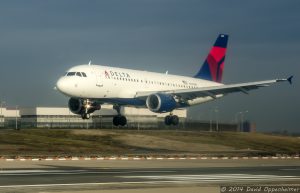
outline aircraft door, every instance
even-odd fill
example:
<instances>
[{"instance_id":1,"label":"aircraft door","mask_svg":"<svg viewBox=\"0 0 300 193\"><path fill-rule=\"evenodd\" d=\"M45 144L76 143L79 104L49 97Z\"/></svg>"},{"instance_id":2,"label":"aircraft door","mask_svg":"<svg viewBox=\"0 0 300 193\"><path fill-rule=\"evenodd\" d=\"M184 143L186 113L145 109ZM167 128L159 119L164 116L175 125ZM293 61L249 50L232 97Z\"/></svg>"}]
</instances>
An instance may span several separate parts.
<instances>
[{"instance_id":1,"label":"aircraft door","mask_svg":"<svg viewBox=\"0 0 300 193\"><path fill-rule=\"evenodd\" d=\"M103 87L103 78L104 78L101 73L96 73L96 86L99 87Z\"/></svg>"}]
</instances>

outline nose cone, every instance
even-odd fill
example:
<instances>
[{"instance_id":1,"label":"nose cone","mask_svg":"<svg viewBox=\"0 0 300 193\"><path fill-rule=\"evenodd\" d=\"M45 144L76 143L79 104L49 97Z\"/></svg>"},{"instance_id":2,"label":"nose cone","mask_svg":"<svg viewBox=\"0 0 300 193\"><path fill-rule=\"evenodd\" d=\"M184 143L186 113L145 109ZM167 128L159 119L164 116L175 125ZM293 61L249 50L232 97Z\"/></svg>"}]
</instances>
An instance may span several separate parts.
<instances>
[{"instance_id":1,"label":"nose cone","mask_svg":"<svg viewBox=\"0 0 300 193\"><path fill-rule=\"evenodd\" d=\"M56 89L62 93L68 95L69 89L70 91L70 86L68 82L65 77L61 77L57 82L56 85Z\"/></svg>"}]
</instances>

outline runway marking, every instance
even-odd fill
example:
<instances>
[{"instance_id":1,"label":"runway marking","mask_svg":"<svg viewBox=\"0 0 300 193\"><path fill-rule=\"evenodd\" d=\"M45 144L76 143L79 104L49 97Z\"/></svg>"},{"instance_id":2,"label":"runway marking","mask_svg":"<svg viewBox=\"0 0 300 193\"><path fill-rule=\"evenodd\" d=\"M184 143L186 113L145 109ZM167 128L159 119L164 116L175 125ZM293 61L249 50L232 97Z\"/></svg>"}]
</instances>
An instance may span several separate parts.
<instances>
[{"instance_id":1,"label":"runway marking","mask_svg":"<svg viewBox=\"0 0 300 193\"><path fill-rule=\"evenodd\" d=\"M240 174L218 174L214 175L180 175L158 176L119 176L125 178L139 178L148 179L151 181L138 181L140 182L134 181L117 182L81 183L76 183L54 184L42 184L12 185L4 185L0 186L0 188L13 188L36 187L45 187L66 186L80 186L103 185L109 185L132 184L155 184L174 183L179 184L177 183L186 184L198 183L217 182L217 183L224 182L250 181L268 181L273 180L271 181L292 180L299 180L300 177L294 176L286 176L266 175L262 175Z\"/></svg>"},{"instance_id":2,"label":"runway marking","mask_svg":"<svg viewBox=\"0 0 300 193\"><path fill-rule=\"evenodd\" d=\"M20 185L4 185L0 186L0 188L16 188L33 187L47 187L64 186L78 186L103 185L112 185L129 184L161 184L178 183L175 181L151 181L137 182L133 182L127 181L129 182L108 182L100 183L102 182L96 183L77 183L59 184L38 184ZM191 184L195 182L183 182L186 183Z\"/></svg>"},{"instance_id":3,"label":"runway marking","mask_svg":"<svg viewBox=\"0 0 300 193\"><path fill-rule=\"evenodd\" d=\"M268 181L273 180L271 181L292 180L299 180L300 178L299 176L286 176L266 175L262 175L240 174L218 174L214 175L180 175L158 176L119 176L125 178L139 178L148 179L151 181L144 181L136 182L138 181L116 182L106 182L84 183L77 183L55 184L37 184L15 185L4 185L0 186L0 188L14 188L35 187L44 187L67 186L79 186L102 185L109 185L132 184L152 184L175 183L190 184L194 183L221 182L226 182L249 181Z\"/></svg>"},{"instance_id":4,"label":"runway marking","mask_svg":"<svg viewBox=\"0 0 300 193\"><path fill-rule=\"evenodd\" d=\"M300 180L300 176L289 176L267 175L241 174L205 174L201 175L148 175L119 176L115 176L117 177L127 179L143 179L146 181L142 181L106 182L84 183L76 183L54 184L42 184L8 185L4 185L0 186L0 188L13 188L36 187L44 187L67 186L79 186L102 185L111 185L134 184L158 184L171 183L182 184L205 183L209 182L214 183L242 182L252 181L250 182L264 181L262 182L271 181L279 181L296 180ZM95 173L109 173L122 174L127 173L131 174L145 172L150 173L159 172L163 172L168 173L177 171L148 171L150 170L143 171L117 172L91 172L83 170L68 170L66 173L62 170L55 170L51 171L43 170L15 170L11 171L1 171L0 176L11 175L20 175L53 174L72 174ZM75 171L77 173L71 173Z\"/></svg>"},{"instance_id":5,"label":"runway marking","mask_svg":"<svg viewBox=\"0 0 300 193\"><path fill-rule=\"evenodd\" d=\"M58 156L51 158L52 157L44 158L40 157L34 158L6 158L0 157L0 162L2 160L10 162L15 161L68 161L87 160L85 161L94 160L204 160L209 159L213 160L224 159L222 160L229 159L235 160L240 159L249 159L251 158L256 160L263 159L261 160L272 159L299 159L299 158L298 154L294 156L284 156L280 157L274 156L270 157L266 156L260 157L256 156L252 157L205 157L120 157L116 156L106 157L66 157Z\"/></svg>"},{"instance_id":6,"label":"runway marking","mask_svg":"<svg viewBox=\"0 0 300 193\"><path fill-rule=\"evenodd\" d=\"M242 174L215 174L211 175L163 175L157 176L159 175L153 176L120 176L118 177L125 178L137 178L153 180L159 180L176 181L181 182L185 181L204 182L220 182L225 181L223 182L232 181L232 182L239 181L248 181L246 180L253 181L268 181L273 180L271 181L292 180L300 180L300 176L287 176L267 175L262 175Z\"/></svg>"},{"instance_id":7,"label":"runway marking","mask_svg":"<svg viewBox=\"0 0 300 193\"><path fill-rule=\"evenodd\" d=\"M75 186L100 185L110 185L127 184L154 184L171 183L175 183L172 181L155 181L137 182L132 182L128 181L130 182L110 182L100 183L102 182L96 183L77 183L59 184L38 184L20 185L6 185L0 186L0 188L15 188L32 187L47 187L64 186Z\"/></svg>"},{"instance_id":8,"label":"runway marking","mask_svg":"<svg viewBox=\"0 0 300 193\"><path fill-rule=\"evenodd\" d=\"M151 171L148 170L144 171L99 171L78 170L7 170L5 171L0 171L0 176L21 176L40 175L51 175L55 174L62 175L71 175L90 174L126 174L145 173L158 173L156 172L165 173L173 173L177 171L168 170L156 171L155 170Z\"/></svg>"},{"instance_id":9,"label":"runway marking","mask_svg":"<svg viewBox=\"0 0 300 193\"><path fill-rule=\"evenodd\" d=\"M288 168L286 169L281 169L279 170L288 171L296 171L300 170L300 168Z\"/></svg>"}]
</instances>

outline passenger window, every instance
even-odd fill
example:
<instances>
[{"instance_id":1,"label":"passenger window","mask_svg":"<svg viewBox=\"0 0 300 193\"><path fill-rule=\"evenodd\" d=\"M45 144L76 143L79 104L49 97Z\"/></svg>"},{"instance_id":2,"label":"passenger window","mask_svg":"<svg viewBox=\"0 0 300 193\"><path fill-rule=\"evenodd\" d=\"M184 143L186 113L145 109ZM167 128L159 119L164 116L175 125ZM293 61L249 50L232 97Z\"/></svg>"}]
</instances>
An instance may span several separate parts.
<instances>
[{"instance_id":1,"label":"passenger window","mask_svg":"<svg viewBox=\"0 0 300 193\"><path fill-rule=\"evenodd\" d=\"M81 73L83 77L87 77L86 73L82 72Z\"/></svg>"}]
</instances>

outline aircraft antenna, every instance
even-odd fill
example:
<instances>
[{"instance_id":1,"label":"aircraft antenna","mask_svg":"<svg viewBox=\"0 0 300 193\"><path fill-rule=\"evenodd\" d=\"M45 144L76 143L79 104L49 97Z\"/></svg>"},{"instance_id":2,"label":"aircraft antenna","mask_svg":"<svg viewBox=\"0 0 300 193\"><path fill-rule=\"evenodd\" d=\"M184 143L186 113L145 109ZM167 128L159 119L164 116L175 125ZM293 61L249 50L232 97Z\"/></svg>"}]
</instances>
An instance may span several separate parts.
<instances>
[{"instance_id":1,"label":"aircraft antenna","mask_svg":"<svg viewBox=\"0 0 300 193\"><path fill-rule=\"evenodd\" d=\"M91 59L88 64L90 67L91 63Z\"/></svg>"}]
</instances>

